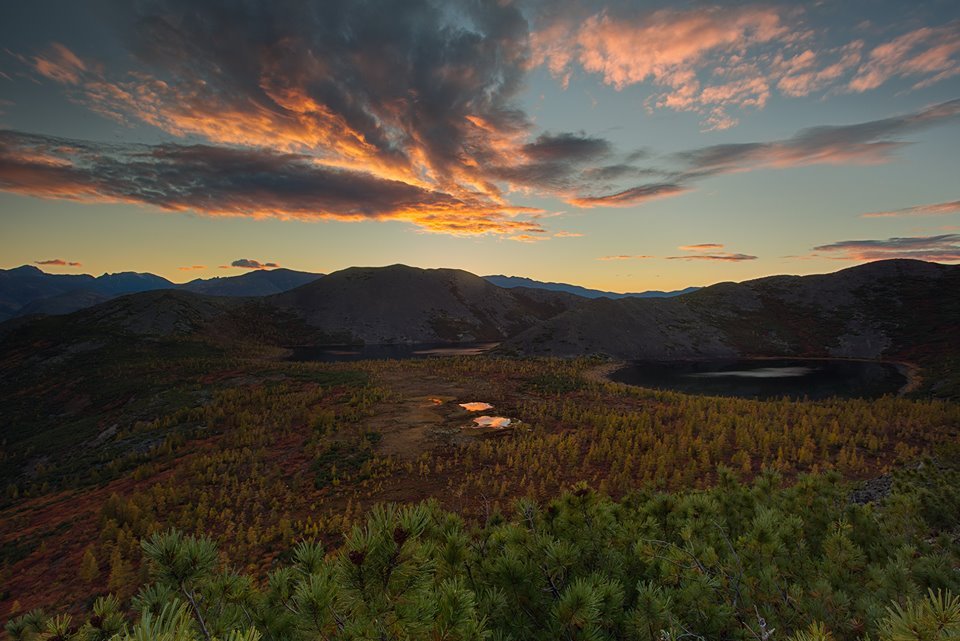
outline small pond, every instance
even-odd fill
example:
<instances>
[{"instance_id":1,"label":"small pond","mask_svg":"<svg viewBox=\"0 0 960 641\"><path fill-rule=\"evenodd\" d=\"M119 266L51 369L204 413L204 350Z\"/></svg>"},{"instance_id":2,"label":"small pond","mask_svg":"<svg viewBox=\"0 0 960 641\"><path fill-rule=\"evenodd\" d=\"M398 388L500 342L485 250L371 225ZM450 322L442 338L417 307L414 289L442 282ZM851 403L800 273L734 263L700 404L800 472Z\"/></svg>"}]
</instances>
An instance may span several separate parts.
<instances>
[{"instance_id":1,"label":"small pond","mask_svg":"<svg viewBox=\"0 0 960 641\"><path fill-rule=\"evenodd\" d=\"M862 398L875 398L887 394L895 394L907 382L900 366L894 363L835 359L740 359L736 360L638 361L610 374L611 380L638 386L701 395L730 396L757 399L767 399L784 397L815 400L833 397Z\"/></svg>"}]
</instances>

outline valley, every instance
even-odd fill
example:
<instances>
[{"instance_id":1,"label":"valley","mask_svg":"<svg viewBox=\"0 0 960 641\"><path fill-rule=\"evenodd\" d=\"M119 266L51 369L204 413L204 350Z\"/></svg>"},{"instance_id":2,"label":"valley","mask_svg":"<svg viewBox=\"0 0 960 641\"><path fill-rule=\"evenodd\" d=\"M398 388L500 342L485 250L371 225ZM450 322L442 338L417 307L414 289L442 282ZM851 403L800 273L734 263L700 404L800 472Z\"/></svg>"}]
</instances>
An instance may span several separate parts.
<instances>
[{"instance_id":1,"label":"valley","mask_svg":"<svg viewBox=\"0 0 960 641\"><path fill-rule=\"evenodd\" d=\"M19 613L50 607L80 615L102 594L131 600L152 575L140 541L171 528L215 540L224 564L263 577L285 562L299 541L314 541L337 551L384 504L415 505L426 502L480 528L496 522L523 500L544 506L586 486L615 502L638 496L696 496L732 479L787 488L813 477L845 496L860 482L902 476L920 461L948 459L960 436L960 405L950 397L954 379L938 375L956 355L954 335L922 329L956 324L952 298L912 324L909 315L863 316L874 295L846 288L836 310L858 308L857 326L883 332L886 355L916 358L914 385L905 390L896 366L869 361L821 360L799 347L794 361L774 355L792 341L841 331L818 312L805 327L781 327L776 350L760 344L750 360L704 361L712 352L697 337L726 326L718 323L636 325L647 348L683 356L696 344L698 361L674 360L674 367L710 378L803 376L826 367L824 393L746 398L654 389L670 378L666 371L630 385L612 381L625 366L622 349L596 355L540 356L526 353L527 335L622 301L580 301L566 293L502 290L462 272L386 268L333 275L278 297L235 299L160 290L120 298L70 315L9 322L4 330L0 366L5 385L0 410L7 421L0 465L0 581L0 611ZM623 301L628 306L651 303L656 314L695 319L699 296L712 296L710 319L762 311L716 299L731 288L718 286L673 299ZM843 394L835 371L865 373L873 366L895 377L887 388ZM686 347L652 342L653 331L684 337ZM620 311L606 315L604 336L616 336ZM738 334L725 329L713 339L734 348ZM353 327L354 344L336 345L344 327ZM865 344L874 339L853 339L848 329L837 345ZM889 281L885 290L904 297L904 282ZM371 345L384 336L396 342L386 346Z\"/></svg>"}]
</instances>

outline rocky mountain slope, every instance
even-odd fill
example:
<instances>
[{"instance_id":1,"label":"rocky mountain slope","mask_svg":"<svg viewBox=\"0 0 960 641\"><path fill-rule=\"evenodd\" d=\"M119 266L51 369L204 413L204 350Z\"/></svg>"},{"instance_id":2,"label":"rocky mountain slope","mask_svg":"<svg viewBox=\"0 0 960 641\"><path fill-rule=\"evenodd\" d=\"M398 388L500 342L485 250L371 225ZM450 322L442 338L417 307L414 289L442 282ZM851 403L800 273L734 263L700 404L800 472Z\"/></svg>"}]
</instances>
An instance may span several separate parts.
<instances>
[{"instance_id":1,"label":"rocky mountain slope","mask_svg":"<svg viewBox=\"0 0 960 641\"><path fill-rule=\"evenodd\" d=\"M584 299L564 293L525 288L503 289L465 271L450 269L422 269L399 265L380 268L351 268L334 273L312 283L286 293L264 299L265 304L275 306L303 319L307 324L328 333L349 332L355 340L370 344L393 343L462 342L500 340L518 333L579 304Z\"/></svg>"},{"instance_id":2,"label":"rocky mountain slope","mask_svg":"<svg viewBox=\"0 0 960 641\"><path fill-rule=\"evenodd\" d=\"M592 300L511 338L503 347L519 354L568 356L599 353L622 359L666 359L727 357L749 355L794 355L869 358L891 357L918 358L937 353L960 354L960 267L908 260L892 260L870 263L829 274L808 276L776 276L738 283L721 283L678 298L655 300L646 299Z\"/></svg>"}]
</instances>

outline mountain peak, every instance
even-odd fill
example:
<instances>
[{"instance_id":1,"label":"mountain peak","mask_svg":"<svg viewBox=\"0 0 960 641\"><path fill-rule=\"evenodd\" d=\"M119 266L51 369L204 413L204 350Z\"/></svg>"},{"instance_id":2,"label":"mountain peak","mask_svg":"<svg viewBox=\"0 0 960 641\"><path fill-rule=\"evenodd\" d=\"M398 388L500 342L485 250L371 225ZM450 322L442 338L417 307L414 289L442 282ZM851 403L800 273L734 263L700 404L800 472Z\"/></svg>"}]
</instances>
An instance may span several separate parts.
<instances>
[{"instance_id":1,"label":"mountain peak","mask_svg":"<svg viewBox=\"0 0 960 641\"><path fill-rule=\"evenodd\" d=\"M34 265L22 265L22 266L6 270L2 270L10 274L27 275L38 275L46 273Z\"/></svg>"}]
</instances>

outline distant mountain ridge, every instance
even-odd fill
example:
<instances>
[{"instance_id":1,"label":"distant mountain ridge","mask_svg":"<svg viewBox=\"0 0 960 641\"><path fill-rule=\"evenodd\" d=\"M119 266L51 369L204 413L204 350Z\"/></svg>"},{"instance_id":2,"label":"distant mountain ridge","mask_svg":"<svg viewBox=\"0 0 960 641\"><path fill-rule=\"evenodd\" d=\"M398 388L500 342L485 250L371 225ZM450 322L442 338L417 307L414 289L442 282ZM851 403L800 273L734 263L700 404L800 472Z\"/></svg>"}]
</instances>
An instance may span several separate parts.
<instances>
[{"instance_id":1,"label":"distant mountain ridge","mask_svg":"<svg viewBox=\"0 0 960 641\"><path fill-rule=\"evenodd\" d=\"M34 266L26 265L0 272L0 321L19 316L34 314L66 314L98 304L122 295L165 289L176 289L215 296L262 296L284 292L312 281L323 275L286 269L258 270L236 276L197 279L184 284L176 284L162 277L149 273L123 272L95 277L88 274L50 274Z\"/></svg>"},{"instance_id":2,"label":"distant mountain ridge","mask_svg":"<svg viewBox=\"0 0 960 641\"><path fill-rule=\"evenodd\" d=\"M282 268L265 270L256 270L238 276L218 277L207 279L198 279L175 287L181 290L216 296L265 296L284 292L309 283L323 276L324 274L298 271Z\"/></svg>"},{"instance_id":3,"label":"distant mountain ridge","mask_svg":"<svg viewBox=\"0 0 960 641\"><path fill-rule=\"evenodd\" d=\"M0 322L14 317L34 314L47 315L66 314L104 302L121 295L164 289L174 289L213 296L248 297L262 297L286 292L321 278L325 274L299 271L283 268L256 270L241 275L197 279L181 284L174 283L165 278L149 273L123 272L95 277L88 274L50 274L30 264L0 272ZM524 288L561 292L587 298L666 298L690 293L700 288L690 287L674 291L655 290L633 293L619 293L593 289L565 283L544 282L522 277L499 275L489 275L481 278L499 287L507 289Z\"/></svg>"},{"instance_id":4,"label":"distant mountain ridge","mask_svg":"<svg viewBox=\"0 0 960 641\"><path fill-rule=\"evenodd\" d=\"M169 280L149 273L124 272L113 274L104 274L98 277L86 274L49 274L33 266L25 265L14 269L0 270L0 320L28 313L66 313L126 294L175 287ZM41 303L46 299L49 304Z\"/></svg>"},{"instance_id":5,"label":"distant mountain ridge","mask_svg":"<svg viewBox=\"0 0 960 641\"><path fill-rule=\"evenodd\" d=\"M889 260L870 263L828 274L805 276L775 276L737 283L721 283L684 295L665 298L588 298L540 288L501 288L478 276L456 269L422 269L399 265L377 268L356 267L338 271L286 292L260 297L217 297L172 288L124 296L66 316L10 321L1 325L2 351L12 350L40 361L117 341L162 340L170 336L215 344L227 351L240 344L269 347L344 344L499 342L498 352L505 355L564 357L602 355L623 360L675 360L774 356L888 359L922 363L950 375L960 363L960 267L912 260ZM46 345L43 355L35 354L33 345Z\"/></svg>"},{"instance_id":6,"label":"distant mountain ridge","mask_svg":"<svg viewBox=\"0 0 960 641\"><path fill-rule=\"evenodd\" d=\"M665 298L683 295L697 291L700 287L689 287L678 290L667 291L655 290L650 290L642 292L626 293L621 293L592 289L566 283L537 281L531 278L501 275L488 275L482 277L487 281L504 288L524 287L564 292L588 298L599 298L604 297L614 299L635 297L640 298Z\"/></svg>"}]
</instances>

